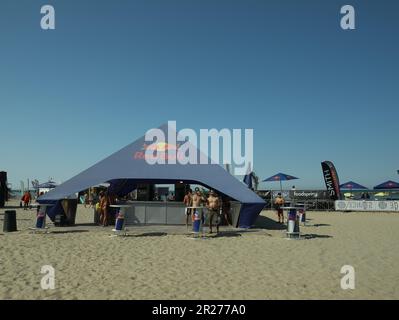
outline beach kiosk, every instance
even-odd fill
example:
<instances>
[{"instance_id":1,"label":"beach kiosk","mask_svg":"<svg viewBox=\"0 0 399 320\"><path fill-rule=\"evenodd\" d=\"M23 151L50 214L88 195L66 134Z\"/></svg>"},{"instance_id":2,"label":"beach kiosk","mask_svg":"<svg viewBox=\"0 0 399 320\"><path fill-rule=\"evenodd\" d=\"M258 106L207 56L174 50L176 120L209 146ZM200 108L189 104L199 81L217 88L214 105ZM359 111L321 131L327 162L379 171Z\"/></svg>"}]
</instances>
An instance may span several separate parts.
<instances>
[{"instance_id":1,"label":"beach kiosk","mask_svg":"<svg viewBox=\"0 0 399 320\"><path fill-rule=\"evenodd\" d=\"M185 141L185 139L166 125L155 129L164 133L168 138L165 142L158 139L156 143L149 143L144 136L111 155L75 176L38 198L39 203L62 200L71 195L99 184L109 183L109 192L119 198L123 198L134 190L140 190L140 185L171 184L200 185L208 189L214 189L219 195L231 198L232 206L232 223L234 227L249 228L253 226L259 214L265 206L265 201L256 194L235 177L218 164L213 163L209 157L204 159L205 155L191 143L191 148L197 149L197 162L184 164L179 161L169 163L169 159L176 159L179 155L176 150L181 147L175 141ZM180 201L155 201L151 199L134 201L133 206L128 212L129 217L125 221L125 225L129 225L136 221L140 224L167 224L174 225L183 224L182 217L184 213L184 204ZM147 151L166 162L149 164L146 160ZM169 136L174 136L173 140L169 140ZM185 145L190 145L190 141L186 141Z\"/></svg>"}]
</instances>

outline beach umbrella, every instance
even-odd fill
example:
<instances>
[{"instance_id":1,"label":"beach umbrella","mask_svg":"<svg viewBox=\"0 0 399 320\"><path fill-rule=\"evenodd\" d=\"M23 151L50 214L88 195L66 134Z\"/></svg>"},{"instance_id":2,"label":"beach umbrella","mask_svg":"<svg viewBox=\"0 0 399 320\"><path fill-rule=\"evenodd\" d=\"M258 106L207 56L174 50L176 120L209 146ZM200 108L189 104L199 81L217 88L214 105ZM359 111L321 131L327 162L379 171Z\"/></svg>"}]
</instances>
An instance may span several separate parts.
<instances>
[{"instance_id":1,"label":"beach umbrella","mask_svg":"<svg viewBox=\"0 0 399 320\"><path fill-rule=\"evenodd\" d=\"M298 179L298 178L293 176L282 173L278 173L264 180L261 181L265 182L269 182L278 181L280 182L280 189L282 192L282 181L284 181Z\"/></svg>"},{"instance_id":2,"label":"beach umbrella","mask_svg":"<svg viewBox=\"0 0 399 320\"><path fill-rule=\"evenodd\" d=\"M56 183L52 181L48 181L48 182L43 183L36 186L37 189L41 188L45 188L52 189L58 186L57 185Z\"/></svg>"},{"instance_id":3,"label":"beach umbrella","mask_svg":"<svg viewBox=\"0 0 399 320\"><path fill-rule=\"evenodd\" d=\"M374 187L374 189L382 189L386 190L393 189L399 189L399 183L390 180L385 182L384 182Z\"/></svg>"},{"instance_id":4,"label":"beach umbrella","mask_svg":"<svg viewBox=\"0 0 399 320\"><path fill-rule=\"evenodd\" d=\"M340 188L344 190L366 190L369 189L355 182L351 181L345 183L340 185Z\"/></svg>"},{"instance_id":5,"label":"beach umbrella","mask_svg":"<svg viewBox=\"0 0 399 320\"><path fill-rule=\"evenodd\" d=\"M353 199L354 198L354 194L350 192L346 192L345 194L344 192L344 197L349 199Z\"/></svg>"}]
</instances>

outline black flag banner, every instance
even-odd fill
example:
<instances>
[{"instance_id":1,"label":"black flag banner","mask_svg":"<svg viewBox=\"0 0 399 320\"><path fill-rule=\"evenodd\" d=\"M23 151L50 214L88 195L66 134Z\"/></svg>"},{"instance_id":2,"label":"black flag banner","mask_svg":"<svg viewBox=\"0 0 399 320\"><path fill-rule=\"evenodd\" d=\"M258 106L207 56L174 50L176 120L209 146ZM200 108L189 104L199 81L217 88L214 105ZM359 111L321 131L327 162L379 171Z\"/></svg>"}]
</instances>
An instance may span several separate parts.
<instances>
[{"instance_id":1,"label":"black flag banner","mask_svg":"<svg viewBox=\"0 0 399 320\"><path fill-rule=\"evenodd\" d=\"M340 192L340 188L339 179L335 168L332 162L329 161L325 161L321 163L322 167L323 174L326 186L331 199L334 200L339 200L341 197Z\"/></svg>"}]
</instances>

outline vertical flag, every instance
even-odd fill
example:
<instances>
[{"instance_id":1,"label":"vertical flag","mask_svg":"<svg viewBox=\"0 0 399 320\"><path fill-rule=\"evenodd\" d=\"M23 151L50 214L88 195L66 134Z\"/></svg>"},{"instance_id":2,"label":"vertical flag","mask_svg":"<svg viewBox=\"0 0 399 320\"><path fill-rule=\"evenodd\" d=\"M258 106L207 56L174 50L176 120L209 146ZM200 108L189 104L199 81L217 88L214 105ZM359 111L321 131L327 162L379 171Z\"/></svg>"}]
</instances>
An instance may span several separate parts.
<instances>
[{"instance_id":1,"label":"vertical flag","mask_svg":"<svg viewBox=\"0 0 399 320\"><path fill-rule=\"evenodd\" d=\"M333 200L337 200L341 199L340 188L339 179L335 168L332 162L329 161L325 161L321 163L324 178L328 193L329 193L331 199Z\"/></svg>"}]
</instances>

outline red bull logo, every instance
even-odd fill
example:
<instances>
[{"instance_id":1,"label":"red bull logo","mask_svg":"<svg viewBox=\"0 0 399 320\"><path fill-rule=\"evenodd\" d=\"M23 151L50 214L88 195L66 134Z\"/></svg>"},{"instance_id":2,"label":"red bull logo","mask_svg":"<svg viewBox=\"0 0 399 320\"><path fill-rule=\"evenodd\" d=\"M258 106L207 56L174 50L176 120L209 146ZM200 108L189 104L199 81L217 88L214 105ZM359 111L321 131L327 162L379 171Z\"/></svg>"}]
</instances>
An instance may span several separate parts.
<instances>
[{"instance_id":1,"label":"red bull logo","mask_svg":"<svg viewBox=\"0 0 399 320\"><path fill-rule=\"evenodd\" d=\"M154 128L147 131L144 138L145 141L141 149L134 152L133 159L145 160L149 165L170 164L219 164L230 165L234 163L234 175L245 175L249 164L253 164L253 129L245 129L243 138L241 129L229 129L225 128L220 130L214 129L199 129L199 138L193 129L187 128L177 131L176 126L176 121L168 121L167 129ZM242 145L245 141L245 146Z\"/></svg>"},{"instance_id":2,"label":"red bull logo","mask_svg":"<svg viewBox=\"0 0 399 320\"><path fill-rule=\"evenodd\" d=\"M148 156L148 151L153 152L153 153L152 157L155 159L161 157L166 160L174 158L175 159L176 159L178 155L177 151L180 146L180 144L173 144L165 142L158 142L160 143L148 144L144 143L142 148L141 150L134 153L134 159L145 159L146 157L146 151L147 153L147 158ZM174 151L171 155L167 152L170 150Z\"/></svg>"},{"instance_id":3,"label":"red bull logo","mask_svg":"<svg viewBox=\"0 0 399 320\"><path fill-rule=\"evenodd\" d=\"M160 142L155 144L150 145L144 144L143 146L143 150L150 150L160 152L165 152L169 150L172 150L177 151L177 149L181 146L179 145L170 144L165 142L164 142Z\"/></svg>"}]
</instances>

